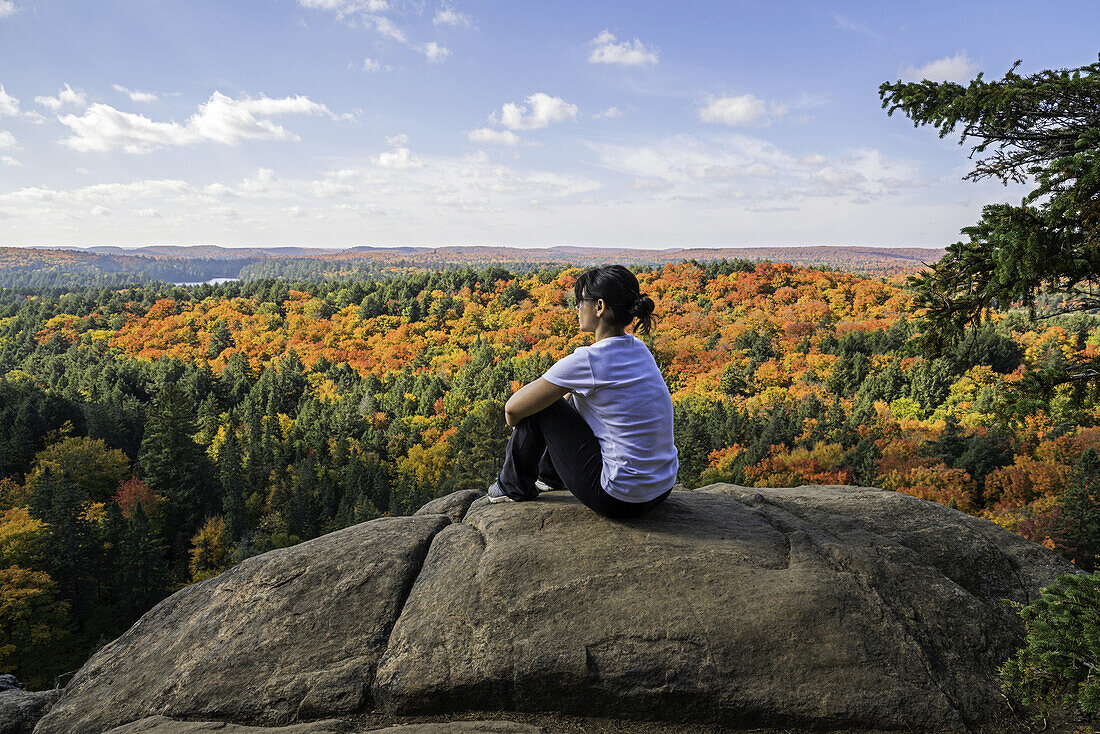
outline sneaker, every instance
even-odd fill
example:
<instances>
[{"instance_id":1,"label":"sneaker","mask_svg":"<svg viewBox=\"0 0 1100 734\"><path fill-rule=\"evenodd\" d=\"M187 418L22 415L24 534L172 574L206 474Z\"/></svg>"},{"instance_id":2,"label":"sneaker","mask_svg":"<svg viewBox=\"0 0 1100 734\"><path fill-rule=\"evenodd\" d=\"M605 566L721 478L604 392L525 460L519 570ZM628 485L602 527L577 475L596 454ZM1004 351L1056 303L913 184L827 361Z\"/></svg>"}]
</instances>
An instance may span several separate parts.
<instances>
[{"instance_id":1,"label":"sneaker","mask_svg":"<svg viewBox=\"0 0 1100 734\"><path fill-rule=\"evenodd\" d=\"M491 503L510 502L514 502L514 500L503 493L497 482L494 482L488 489L487 493L488 501Z\"/></svg>"},{"instance_id":2,"label":"sneaker","mask_svg":"<svg viewBox=\"0 0 1100 734\"><path fill-rule=\"evenodd\" d=\"M548 484L540 479L535 480L535 487L540 493L545 492L554 491L556 488Z\"/></svg>"}]
</instances>

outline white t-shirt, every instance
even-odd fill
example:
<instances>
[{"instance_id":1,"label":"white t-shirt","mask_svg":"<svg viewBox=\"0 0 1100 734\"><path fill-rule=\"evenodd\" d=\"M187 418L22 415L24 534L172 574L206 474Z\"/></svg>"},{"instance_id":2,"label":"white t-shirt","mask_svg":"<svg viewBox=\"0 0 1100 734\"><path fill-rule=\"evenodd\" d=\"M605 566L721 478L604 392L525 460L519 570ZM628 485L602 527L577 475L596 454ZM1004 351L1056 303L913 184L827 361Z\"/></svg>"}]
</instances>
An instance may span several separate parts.
<instances>
[{"instance_id":1,"label":"white t-shirt","mask_svg":"<svg viewBox=\"0 0 1100 734\"><path fill-rule=\"evenodd\" d=\"M629 333L622 336L605 338L587 347L579 347L571 354L554 364L543 376L548 382L574 392L574 404L599 441L602 455L601 485L610 496L627 502L640 503L655 498L674 486L678 469L678 453L674 444L672 406L670 394L652 355L643 342Z\"/></svg>"}]
</instances>

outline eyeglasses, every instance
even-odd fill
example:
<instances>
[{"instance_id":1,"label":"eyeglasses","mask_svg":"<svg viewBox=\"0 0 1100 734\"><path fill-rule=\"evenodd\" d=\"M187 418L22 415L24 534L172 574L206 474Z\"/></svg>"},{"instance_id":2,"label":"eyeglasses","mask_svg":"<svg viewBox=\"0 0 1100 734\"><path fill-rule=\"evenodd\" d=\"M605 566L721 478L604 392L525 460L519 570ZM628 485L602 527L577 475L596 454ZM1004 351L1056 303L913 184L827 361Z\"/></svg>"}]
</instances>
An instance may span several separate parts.
<instances>
[{"instance_id":1,"label":"eyeglasses","mask_svg":"<svg viewBox=\"0 0 1100 734\"><path fill-rule=\"evenodd\" d=\"M575 299L575 297L570 297L569 300L571 307L579 310L581 304L587 301L594 302L599 299L587 298Z\"/></svg>"}]
</instances>

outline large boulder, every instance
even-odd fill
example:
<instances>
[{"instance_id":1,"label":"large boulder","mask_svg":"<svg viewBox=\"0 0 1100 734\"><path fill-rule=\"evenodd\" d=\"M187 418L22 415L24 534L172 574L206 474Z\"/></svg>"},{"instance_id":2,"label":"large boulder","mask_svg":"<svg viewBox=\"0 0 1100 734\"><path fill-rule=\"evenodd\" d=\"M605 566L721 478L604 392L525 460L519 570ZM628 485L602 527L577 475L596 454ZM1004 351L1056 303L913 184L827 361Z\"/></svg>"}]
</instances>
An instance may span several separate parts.
<instances>
[{"instance_id":1,"label":"large boulder","mask_svg":"<svg viewBox=\"0 0 1100 734\"><path fill-rule=\"evenodd\" d=\"M272 726L378 709L396 715L498 710L708 723L721 726L940 732L1002 730L1009 714L995 671L1023 637L1019 620L1001 601L1028 602L1057 575L1073 569L1058 556L986 521L901 494L851 486L756 489L716 485L692 492L676 492L649 516L629 522L598 517L564 492L545 493L535 502L493 504L459 493L413 517L380 519L253 559L165 600L88 662L35 731L42 733L101 731L156 715Z\"/></svg>"},{"instance_id":2,"label":"large boulder","mask_svg":"<svg viewBox=\"0 0 1100 734\"><path fill-rule=\"evenodd\" d=\"M61 691L56 689L41 691L26 691L14 686L4 686L0 691L0 734L30 734L36 723L61 695ZM1 678L14 676L0 676Z\"/></svg>"}]
</instances>

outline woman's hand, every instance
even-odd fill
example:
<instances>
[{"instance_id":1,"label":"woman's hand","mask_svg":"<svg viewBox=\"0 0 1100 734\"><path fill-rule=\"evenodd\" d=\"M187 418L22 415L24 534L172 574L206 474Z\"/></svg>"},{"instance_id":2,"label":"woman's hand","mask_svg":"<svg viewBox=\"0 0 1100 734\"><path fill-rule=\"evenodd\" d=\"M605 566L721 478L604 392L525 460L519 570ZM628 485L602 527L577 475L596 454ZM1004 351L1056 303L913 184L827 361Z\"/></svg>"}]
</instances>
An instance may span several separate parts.
<instances>
[{"instance_id":1,"label":"woman's hand","mask_svg":"<svg viewBox=\"0 0 1100 734\"><path fill-rule=\"evenodd\" d=\"M506 425L513 427L524 418L542 410L568 394L568 390L553 384L543 378L539 378L535 381L524 386L510 397L504 408Z\"/></svg>"}]
</instances>

